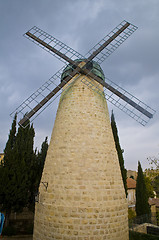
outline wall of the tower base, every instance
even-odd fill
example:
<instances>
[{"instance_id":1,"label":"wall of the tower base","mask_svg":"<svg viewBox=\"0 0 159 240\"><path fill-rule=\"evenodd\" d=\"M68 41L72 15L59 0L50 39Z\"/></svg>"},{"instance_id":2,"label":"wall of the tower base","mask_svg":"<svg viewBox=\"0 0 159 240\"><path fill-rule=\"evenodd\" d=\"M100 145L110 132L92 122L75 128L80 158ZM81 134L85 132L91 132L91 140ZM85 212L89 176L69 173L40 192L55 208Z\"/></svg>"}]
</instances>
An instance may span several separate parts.
<instances>
[{"instance_id":1,"label":"wall of the tower base","mask_svg":"<svg viewBox=\"0 0 159 240\"><path fill-rule=\"evenodd\" d=\"M93 208L85 207L68 207L62 206L55 208L49 206L39 206L39 204L36 205L36 216L34 224L35 224L34 236L33 240L50 240L54 239L75 240L129 240L128 231L127 214L124 210L125 206L119 211L119 207L115 209L112 202L112 206L108 208L97 207ZM43 215L43 219L41 219Z\"/></svg>"},{"instance_id":2,"label":"wall of the tower base","mask_svg":"<svg viewBox=\"0 0 159 240\"><path fill-rule=\"evenodd\" d=\"M105 240L128 240L128 216L127 203L121 175L119 163L112 134L107 106L106 102L102 95L96 93L83 84L80 78L75 81L73 85L62 94L60 101L54 126L44 168L39 190L40 194L38 204L36 202L33 240L51 240L55 239L72 240ZM46 182L48 186L46 189Z\"/></svg>"}]
</instances>

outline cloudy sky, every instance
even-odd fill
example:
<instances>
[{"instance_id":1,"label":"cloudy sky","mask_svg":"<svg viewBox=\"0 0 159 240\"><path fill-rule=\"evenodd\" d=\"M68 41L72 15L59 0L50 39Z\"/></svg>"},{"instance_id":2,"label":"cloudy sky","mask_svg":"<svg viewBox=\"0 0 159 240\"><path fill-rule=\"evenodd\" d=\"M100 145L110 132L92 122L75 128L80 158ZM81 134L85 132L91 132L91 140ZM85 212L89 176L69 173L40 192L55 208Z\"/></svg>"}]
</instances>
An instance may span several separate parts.
<instances>
[{"instance_id":1,"label":"cloudy sky","mask_svg":"<svg viewBox=\"0 0 159 240\"><path fill-rule=\"evenodd\" d=\"M109 104L109 112L113 109L119 133L120 141L121 145L124 150L124 156L126 168L136 170L138 161L141 161L142 167L145 168L149 167L146 157L153 156L158 156L159 150L159 92L159 4L158 0L90 0L0 0L0 27L1 31L0 38L0 110L1 114L0 119L0 152L3 152L8 136L12 121L10 114L26 98L62 67L62 63L54 57L23 37L23 34L35 25L57 38L83 55L124 19L137 26L138 30L119 47L101 66L106 76L156 110L154 118L144 127L116 108ZM56 101L51 105L34 121L34 126L36 134L35 141L35 147L39 148L46 136L50 137L56 113L58 101Z\"/></svg>"}]
</instances>

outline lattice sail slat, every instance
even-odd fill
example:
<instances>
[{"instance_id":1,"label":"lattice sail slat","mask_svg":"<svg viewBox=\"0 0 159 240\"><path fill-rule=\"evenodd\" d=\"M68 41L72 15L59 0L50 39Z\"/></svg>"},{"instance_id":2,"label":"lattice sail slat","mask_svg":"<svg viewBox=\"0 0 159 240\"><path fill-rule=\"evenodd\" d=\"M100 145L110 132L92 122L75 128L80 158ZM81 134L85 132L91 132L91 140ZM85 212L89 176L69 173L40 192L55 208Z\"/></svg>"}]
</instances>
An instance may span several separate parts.
<instances>
[{"instance_id":1,"label":"lattice sail slat","mask_svg":"<svg viewBox=\"0 0 159 240\"><path fill-rule=\"evenodd\" d=\"M126 26L126 28L122 31L121 32L117 37L113 38L111 42L101 51L99 52L97 56L95 56L94 60L100 64L116 50L128 37L138 29L139 28L129 23L124 20L115 28L108 34L99 42L91 49L88 52L85 56L86 58L93 54L93 52L94 52L99 48L107 41L108 41L124 26Z\"/></svg>"},{"instance_id":2,"label":"lattice sail slat","mask_svg":"<svg viewBox=\"0 0 159 240\"><path fill-rule=\"evenodd\" d=\"M88 78L83 77L82 82L94 91L104 97L105 95L106 100L107 100L122 111L124 112L136 121L140 123L141 125L145 126L153 116L154 115L156 111L154 110L150 107L137 98L127 91L125 90L109 79L107 77L106 80L107 84L115 89L128 99L127 101L124 100L120 97L115 94L115 92L110 91L109 88L104 88L104 91L103 91L96 85L94 85L92 81L88 81ZM136 105L135 107L129 104L131 100L134 104L132 105ZM140 112L138 109L138 108L142 110Z\"/></svg>"},{"instance_id":3,"label":"lattice sail slat","mask_svg":"<svg viewBox=\"0 0 159 240\"><path fill-rule=\"evenodd\" d=\"M24 101L20 105L20 106L15 109L10 115L10 116L14 118L15 114L17 114L17 122L18 120L20 126L25 127L28 125L26 124L25 124L26 120L28 120L31 122L42 112L60 95L63 90L62 91L62 87L60 87L61 75L65 67L65 65L39 88ZM25 115L27 119L24 121L24 124L23 123L22 124L20 120L24 118ZM69 83L68 84L66 88L65 86L65 91L72 83L73 85L73 82ZM47 95L48 97L51 93L53 95L52 97L47 99ZM27 113L28 114L32 112L31 117L27 117ZM54 90L56 87L57 91L55 95L54 93ZM42 103L45 98L45 103L41 104L41 101ZM71 78L72 78L71 74L70 77ZM64 81L64 85L65 83L65 79ZM36 109L37 107L38 105L38 109ZM76 79L75 77L74 82Z\"/></svg>"},{"instance_id":4,"label":"lattice sail slat","mask_svg":"<svg viewBox=\"0 0 159 240\"><path fill-rule=\"evenodd\" d=\"M48 45L56 49L60 52L67 56L69 58L73 60L78 59L84 58L84 56L79 53L59 40L56 38L47 33L39 28L35 26L34 27L29 30L29 31L24 34L24 37L28 38L30 40L37 45L42 48L46 51L50 53L52 55L59 59L66 64L66 61L62 58L57 55L48 48L45 46L41 44L31 37L31 35L32 35L39 39Z\"/></svg>"},{"instance_id":5,"label":"lattice sail slat","mask_svg":"<svg viewBox=\"0 0 159 240\"><path fill-rule=\"evenodd\" d=\"M97 92L101 95L106 97L107 100L124 112L141 124L144 125L152 118L155 111L147 105L119 86L108 79L107 77L105 82L97 75L90 69L93 64L92 60L100 64L118 48L132 33L137 30L137 27L124 20L98 43L84 56L80 54L76 51L66 45L54 37L35 26L25 33L24 36L51 54L59 59L64 62L64 66L55 74L39 88L17 108L11 114L14 118L15 112L20 119L21 119L19 123L20 125L24 126L27 121L32 121L48 106L58 97L63 90L63 88L67 83L67 89L65 86L65 90L68 89L81 74L89 77L87 78L83 77L82 82L90 88ZM72 68L67 76L61 82L61 76L64 70L68 72L69 68ZM102 84L104 88L104 91L102 91L98 84ZM94 85L92 80L88 81L88 78L96 80ZM77 59L82 61L81 66L79 61L74 61ZM74 81L70 83L69 82L74 76ZM69 62L69 64L66 68L66 66Z\"/></svg>"}]
</instances>

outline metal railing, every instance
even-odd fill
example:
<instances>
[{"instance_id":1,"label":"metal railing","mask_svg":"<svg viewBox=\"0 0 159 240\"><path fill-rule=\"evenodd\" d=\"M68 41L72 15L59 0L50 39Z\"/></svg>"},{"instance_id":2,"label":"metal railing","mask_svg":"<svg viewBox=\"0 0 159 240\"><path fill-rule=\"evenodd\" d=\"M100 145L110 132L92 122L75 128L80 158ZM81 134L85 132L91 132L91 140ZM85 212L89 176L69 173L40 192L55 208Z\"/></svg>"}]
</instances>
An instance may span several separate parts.
<instances>
[{"instance_id":1,"label":"metal railing","mask_svg":"<svg viewBox=\"0 0 159 240\"><path fill-rule=\"evenodd\" d=\"M139 216L132 219L129 219L129 229L133 231L137 229L139 226L139 225L143 225L144 223L147 224L145 223L150 224L152 224L157 226L157 221L156 216L155 216L152 214L144 214L146 215Z\"/></svg>"}]
</instances>

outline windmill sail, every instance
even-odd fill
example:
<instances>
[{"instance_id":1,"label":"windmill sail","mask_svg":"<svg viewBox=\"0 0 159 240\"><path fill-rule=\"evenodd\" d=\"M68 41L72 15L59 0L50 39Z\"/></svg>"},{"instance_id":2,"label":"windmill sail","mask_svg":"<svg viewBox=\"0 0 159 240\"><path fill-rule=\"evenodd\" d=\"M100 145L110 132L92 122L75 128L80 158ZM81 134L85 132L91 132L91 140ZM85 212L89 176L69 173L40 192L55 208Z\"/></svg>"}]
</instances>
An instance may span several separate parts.
<instances>
[{"instance_id":1,"label":"windmill sail","mask_svg":"<svg viewBox=\"0 0 159 240\"><path fill-rule=\"evenodd\" d=\"M98 93L103 96L105 95L106 99L121 110L141 124L145 126L152 117L155 112L154 110L137 98L107 78L105 83L100 77L95 75L92 71L85 68L78 72L77 68L72 70L67 77L58 85L52 90L47 87L51 85L55 85L54 80L61 79L62 72L65 69L63 68L53 76L34 93L19 106L12 114L14 116L15 112L23 114L23 118L19 121L19 125L24 127L26 122L33 117L32 121L47 107L52 103L61 92L62 88L77 74L76 79L82 74L85 74L81 81L90 88ZM95 80L105 88L103 92L98 86L94 84L90 81L84 76L87 76ZM44 92L49 91L49 92L45 97ZM68 89L72 83L67 85Z\"/></svg>"},{"instance_id":2,"label":"windmill sail","mask_svg":"<svg viewBox=\"0 0 159 240\"><path fill-rule=\"evenodd\" d=\"M84 56L90 60L93 59L95 59L93 60L100 64L116 50L122 43L138 29L136 26L131 24L124 20L115 28L100 41L91 49L88 52L88 53Z\"/></svg>"},{"instance_id":3,"label":"windmill sail","mask_svg":"<svg viewBox=\"0 0 159 240\"><path fill-rule=\"evenodd\" d=\"M88 78L83 77L82 82L94 91L103 96L111 103L139 123L144 126L148 123L151 118L152 118L156 111L128 92L112 81L110 79L106 78L106 82L102 82L102 85L105 87L103 92L98 86L97 86L92 83L92 81L88 81Z\"/></svg>"},{"instance_id":4,"label":"windmill sail","mask_svg":"<svg viewBox=\"0 0 159 240\"><path fill-rule=\"evenodd\" d=\"M123 21L98 43L87 53L85 57L52 36L40 29L36 27L31 28L24 36L28 38L35 43L65 63L65 65L36 91L18 107L15 111L11 113L11 117L16 113L21 115L22 118L19 122L20 125L24 126L28 119L32 118L32 120L50 104L61 92L63 87L67 84L67 89L69 86L69 81L77 74L76 78L82 74L83 76L81 81L90 88L96 91L100 94L104 96L105 95L107 100L126 113L140 123L144 125L152 118L155 111L138 99L108 79L106 79L106 82L94 73L90 67L93 63L92 60L95 59L97 64L101 63L121 45L133 32L137 30L137 27L129 23L130 22ZM62 73L65 69L69 69L69 74L67 70L67 77L60 83L58 83L61 78ZM104 87L104 93L100 87L97 91L97 85L88 80L89 78L93 79ZM69 63L68 67L66 67L66 63ZM84 63L81 66L80 62ZM90 78L83 77L85 76ZM79 59L78 61L75 59Z\"/></svg>"},{"instance_id":5,"label":"windmill sail","mask_svg":"<svg viewBox=\"0 0 159 240\"><path fill-rule=\"evenodd\" d=\"M72 60L84 58L84 56L79 53L59 40L39 28L35 26L23 35L25 37L30 40L34 43L48 52L52 55L59 59L66 64L66 62L69 62L69 59L73 59ZM60 56L58 54L59 52Z\"/></svg>"},{"instance_id":6,"label":"windmill sail","mask_svg":"<svg viewBox=\"0 0 159 240\"><path fill-rule=\"evenodd\" d=\"M62 89L72 78L74 76L78 73L77 72L76 70L69 75L67 79L66 79L62 82L58 84L61 80L61 76L65 66L64 66L55 74L39 88L18 107L10 114L13 118L16 113L19 120L19 125L23 127L24 127L28 126L26 124L30 119L30 123L31 122L58 97L61 93ZM64 89L66 90L72 83L67 85L67 88ZM78 78L78 74L76 78Z\"/></svg>"}]
</instances>

